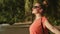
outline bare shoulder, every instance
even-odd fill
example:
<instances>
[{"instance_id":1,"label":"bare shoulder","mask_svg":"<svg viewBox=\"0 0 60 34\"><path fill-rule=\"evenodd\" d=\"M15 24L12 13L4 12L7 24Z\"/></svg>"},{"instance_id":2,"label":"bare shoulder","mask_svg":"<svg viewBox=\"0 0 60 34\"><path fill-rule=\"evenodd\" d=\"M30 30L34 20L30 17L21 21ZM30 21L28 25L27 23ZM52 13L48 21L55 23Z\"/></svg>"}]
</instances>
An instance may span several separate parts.
<instances>
[{"instance_id":1,"label":"bare shoulder","mask_svg":"<svg viewBox=\"0 0 60 34\"><path fill-rule=\"evenodd\" d=\"M42 18L42 22L45 22L47 19L47 17L43 16Z\"/></svg>"}]
</instances>

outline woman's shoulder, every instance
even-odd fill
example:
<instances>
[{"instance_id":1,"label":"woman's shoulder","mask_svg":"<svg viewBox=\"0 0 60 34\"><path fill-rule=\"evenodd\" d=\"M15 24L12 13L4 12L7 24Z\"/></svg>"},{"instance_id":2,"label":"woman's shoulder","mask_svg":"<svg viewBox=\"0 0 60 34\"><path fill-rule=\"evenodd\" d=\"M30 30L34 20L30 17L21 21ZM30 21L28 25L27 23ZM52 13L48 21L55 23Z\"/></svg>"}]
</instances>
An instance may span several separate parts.
<instances>
[{"instance_id":1,"label":"woman's shoulder","mask_svg":"<svg viewBox=\"0 0 60 34\"><path fill-rule=\"evenodd\" d=\"M42 16L42 19L47 19L47 17L46 16Z\"/></svg>"},{"instance_id":2,"label":"woman's shoulder","mask_svg":"<svg viewBox=\"0 0 60 34\"><path fill-rule=\"evenodd\" d=\"M43 22L48 19L47 18L46 16L42 16L42 22Z\"/></svg>"}]
</instances>

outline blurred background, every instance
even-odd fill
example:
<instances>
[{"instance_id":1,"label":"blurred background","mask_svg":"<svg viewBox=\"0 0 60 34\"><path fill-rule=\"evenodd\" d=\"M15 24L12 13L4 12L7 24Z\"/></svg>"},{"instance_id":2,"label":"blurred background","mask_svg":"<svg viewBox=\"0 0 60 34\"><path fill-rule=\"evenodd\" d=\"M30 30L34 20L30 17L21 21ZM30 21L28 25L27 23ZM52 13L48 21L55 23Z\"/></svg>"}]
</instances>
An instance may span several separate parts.
<instances>
[{"instance_id":1,"label":"blurred background","mask_svg":"<svg viewBox=\"0 0 60 34\"><path fill-rule=\"evenodd\" d=\"M49 22L51 22L54 26L59 26L60 25L60 0L0 0L0 30L1 30L1 34L9 34L10 33L11 34L11 31L15 31L14 33L17 34L20 30L19 31L17 29L20 29L20 25L22 29L21 29L21 31L24 31L19 34L23 34L23 32L24 32L28 34L29 33L28 30L27 30L29 28L29 26L32 22L34 18L31 12L32 11L32 7L34 3L39 2L43 4L43 1L47 1L47 4L45 4L45 6L48 6L44 8L47 11L44 14L47 18L49 20ZM9 24L9 25L3 25L3 24ZM17 28L17 29L14 29L14 28ZM27 29L24 29L24 28L27 28ZM28 32L25 32L25 30ZM7 33L9 31L9 33ZM3 33L4 31L5 33ZM15 32L17 32L17 33L15 33ZM14 24L16 24L14 25ZM8 30L6 31L6 30ZM3 28L3 29L2 28ZM11 30L12 29L12 30ZM15 30L16 30L16 31ZM18 32L17 32L18 31Z\"/></svg>"}]
</instances>

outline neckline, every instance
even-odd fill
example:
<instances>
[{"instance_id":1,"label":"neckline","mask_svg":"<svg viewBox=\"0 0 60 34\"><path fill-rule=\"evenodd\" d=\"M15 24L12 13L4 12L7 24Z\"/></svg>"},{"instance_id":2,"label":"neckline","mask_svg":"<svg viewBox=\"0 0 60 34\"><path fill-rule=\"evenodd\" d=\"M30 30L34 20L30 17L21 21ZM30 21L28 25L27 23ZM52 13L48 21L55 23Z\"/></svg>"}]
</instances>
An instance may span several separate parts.
<instances>
[{"instance_id":1,"label":"neckline","mask_svg":"<svg viewBox=\"0 0 60 34\"><path fill-rule=\"evenodd\" d=\"M43 17L33 20L35 21L41 19Z\"/></svg>"}]
</instances>

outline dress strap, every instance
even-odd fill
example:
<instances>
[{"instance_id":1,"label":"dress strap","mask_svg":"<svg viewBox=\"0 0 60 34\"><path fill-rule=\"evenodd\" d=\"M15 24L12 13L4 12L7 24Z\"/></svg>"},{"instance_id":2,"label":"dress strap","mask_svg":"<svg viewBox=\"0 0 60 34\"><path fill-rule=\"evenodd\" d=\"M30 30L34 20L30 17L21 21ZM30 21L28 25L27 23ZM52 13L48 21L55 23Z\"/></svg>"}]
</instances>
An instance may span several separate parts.
<instances>
[{"instance_id":1,"label":"dress strap","mask_svg":"<svg viewBox=\"0 0 60 34\"><path fill-rule=\"evenodd\" d=\"M41 23L43 34L45 34L44 31L42 20L42 17L41 19Z\"/></svg>"}]
</instances>

